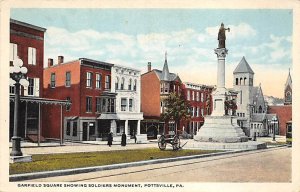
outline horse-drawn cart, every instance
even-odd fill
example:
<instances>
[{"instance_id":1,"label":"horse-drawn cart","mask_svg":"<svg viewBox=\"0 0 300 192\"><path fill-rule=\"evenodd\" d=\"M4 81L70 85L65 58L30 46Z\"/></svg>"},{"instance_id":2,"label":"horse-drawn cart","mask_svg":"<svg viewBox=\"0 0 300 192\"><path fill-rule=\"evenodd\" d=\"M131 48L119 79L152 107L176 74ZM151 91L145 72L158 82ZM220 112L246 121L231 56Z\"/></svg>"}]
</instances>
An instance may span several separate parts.
<instances>
[{"instance_id":1,"label":"horse-drawn cart","mask_svg":"<svg viewBox=\"0 0 300 192\"><path fill-rule=\"evenodd\" d=\"M177 150L181 148L180 143L180 139L178 135L161 135L158 140L158 146L160 150L165 150L167 144L171 144L173 149L173 150Z\"/></svg>"}]
</instances>

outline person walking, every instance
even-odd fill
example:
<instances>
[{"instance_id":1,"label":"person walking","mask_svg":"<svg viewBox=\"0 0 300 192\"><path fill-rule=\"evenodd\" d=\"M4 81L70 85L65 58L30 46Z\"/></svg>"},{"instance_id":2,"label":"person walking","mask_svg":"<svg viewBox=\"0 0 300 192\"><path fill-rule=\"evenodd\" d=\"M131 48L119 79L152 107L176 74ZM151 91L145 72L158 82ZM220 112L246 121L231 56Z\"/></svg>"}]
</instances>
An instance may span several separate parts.
<instances>
[{"instance_id":1,"label":"person walking","mask_svg":"<svg viewBox=\"0 0 300 192\"><path fill-rule=\"evenodd\" d=\"M108 143L109 147L111 147L113 139L113 134L111 131L108 135Z\"/></svg>"},{"instance_id":2,"label":"person walking","mask_svg":"<svg viewBox=\"0 0 300 192\"><path fill-rule=\"evenodd\" d=\"M137 143L137 139L135 131L134 133L134 137L135 143Z\"/></svg>"},{"instance_id":3,"label":"person walking","mask_svg":"<svg viewBox=\"0 0 300 192\"><path fill-rule=\"evenodd\" d=\"M127 140L125 132L123 132L121 139L121 146L126 146L126 138Z\"/></svg>"}]
</instances>

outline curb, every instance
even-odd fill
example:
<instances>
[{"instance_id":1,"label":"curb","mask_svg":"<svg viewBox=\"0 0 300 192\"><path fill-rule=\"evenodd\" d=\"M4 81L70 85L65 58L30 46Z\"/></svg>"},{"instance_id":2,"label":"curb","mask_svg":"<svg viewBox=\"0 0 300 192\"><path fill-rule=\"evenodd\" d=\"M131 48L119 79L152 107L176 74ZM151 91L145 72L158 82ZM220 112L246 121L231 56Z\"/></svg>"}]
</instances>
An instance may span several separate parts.
<instances>
[{"instance_id":1,"label":"curb","mask_svg":"<svg viewBox=\"0 0 300 192\"><path fill-rule=\"evenodd\" d=\"M250 149L234 151L229 151L206 154L189 156L184 156L172 158L157 159L141 161L126 163L122 163L110 165L97 166L91 167L78 168L61 170L50 171L38 172L30 173L18 174L9 176L9 181L19 181L50 177L59 176L70 175L84 173L100 171L116 169L131 167L139 166L162 163L180 161L185 160L189 160L198 158L202 158L215 156L219 156L229 154L234 154L238 153L254 151L271 150L275 148L289 147L286 145L280 145L280 146L264 149Z\"/></svg>"}]
</instances>

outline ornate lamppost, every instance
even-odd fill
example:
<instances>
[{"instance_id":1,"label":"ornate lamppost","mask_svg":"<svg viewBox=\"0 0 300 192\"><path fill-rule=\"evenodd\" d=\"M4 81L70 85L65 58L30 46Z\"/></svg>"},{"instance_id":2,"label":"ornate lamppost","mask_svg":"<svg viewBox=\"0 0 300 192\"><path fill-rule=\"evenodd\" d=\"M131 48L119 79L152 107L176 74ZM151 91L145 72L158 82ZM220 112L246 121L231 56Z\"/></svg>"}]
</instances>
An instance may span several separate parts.
<instances>
[{"instance_id":1,"label":"ornate lamppost","mask_svg":"<svg viewBox=\"0 0 300 192\"><path fill-rule=\"evenodd\" d=\"M20 93L20 85L24 86L28 86L30 84L29 83L26 78L26 73L27 75L28 70L26 67L22 67L23 65L23 61L19 58L18 58L13 61L13 66L10 67L10 86L15 86L15 90L14 109L14 127L12 141L12 150L10 154L10 156L22 156L21 147L20 140L21 142L21 137L19 137L19 132L18 134L19 128L18 122L19 120L19 113Z\"/></svg>"}]
</instances>

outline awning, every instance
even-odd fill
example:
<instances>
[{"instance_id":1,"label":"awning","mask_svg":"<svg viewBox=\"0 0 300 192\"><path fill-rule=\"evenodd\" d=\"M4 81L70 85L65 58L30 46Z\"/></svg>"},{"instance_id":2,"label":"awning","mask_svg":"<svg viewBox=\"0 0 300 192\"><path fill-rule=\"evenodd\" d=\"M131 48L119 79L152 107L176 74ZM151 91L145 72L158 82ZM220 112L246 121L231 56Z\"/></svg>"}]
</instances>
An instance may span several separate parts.
<instances>
[{"instance_id":1,"label":"awning","mask_svg":"<svg viewBox=\"0 0 300 192\"><path fill-rule=\"evenodd\" d=\"M110 113L112 114L108 113L104 113L100 115L97 117L97 119L102 120L118 120L119 118L117 115L117 114Z\"/></svg>"},{"instance_id":2,"label":"awning","mask_svg":"<svg viewBox=\"0 0 300 192\"><path fill-rule=\"evenodd\" d=\"M69 117L65 117L69 120L75 120L79 117L77 116L71 116Z\"/></svg>"},{"instance_id":3,"label":"awning","mask_svg":"<svg viewBox=\"0 0 300 192\"><path fill-rule=\"evenodd\" d=\"M71 102L67 100L61 100L45 98L38 97L24 96L20 96L20 101L23 102L37 103L46 104L63 105L71 105ZM14 101L15 95L10 95L10 101Z\"/></svg>"}]
</instances>

